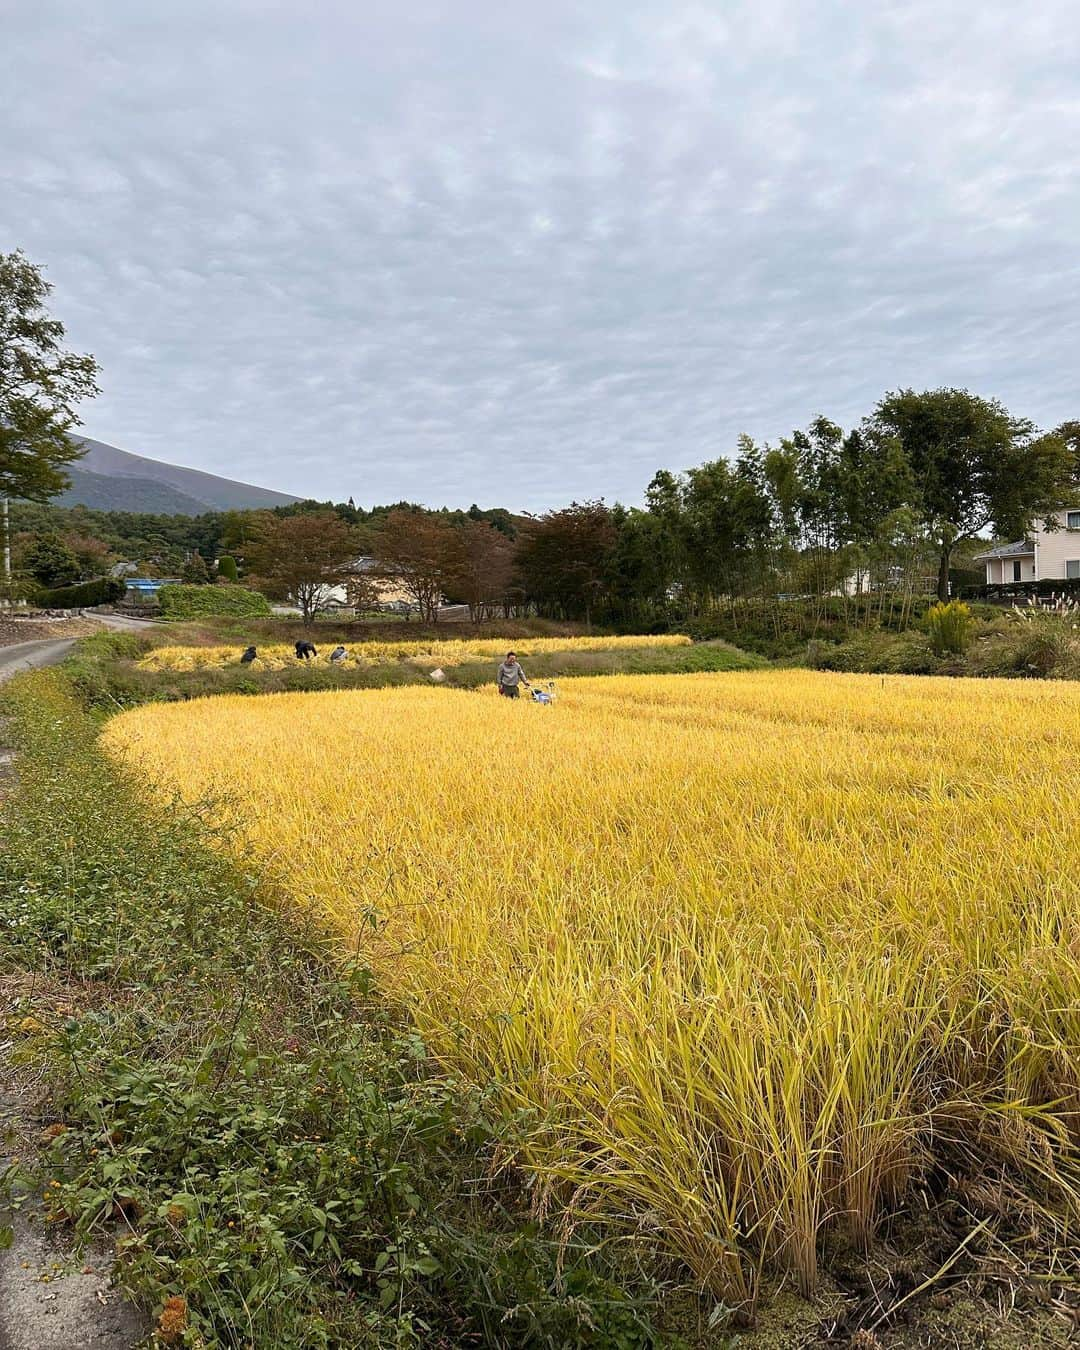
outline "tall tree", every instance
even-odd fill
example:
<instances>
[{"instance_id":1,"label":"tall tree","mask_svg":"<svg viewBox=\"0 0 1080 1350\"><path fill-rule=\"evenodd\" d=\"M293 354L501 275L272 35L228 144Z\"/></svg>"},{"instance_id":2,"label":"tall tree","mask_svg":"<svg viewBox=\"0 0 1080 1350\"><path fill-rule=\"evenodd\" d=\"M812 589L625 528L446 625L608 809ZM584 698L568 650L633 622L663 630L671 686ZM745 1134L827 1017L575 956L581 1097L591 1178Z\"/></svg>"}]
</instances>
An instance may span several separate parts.
<instances>
[{"instance_id":1,"label":"tall tree","mask_svg":"<svg viewBox=\"0 0 1080 1350\"><path fill-rule=\"evenodd\" d=\"M257 532L246 548L246 561L249 572L248 580L271 597L289 601L297 605L306 624L310 625L332 600L335 588L346 586L356 567L364 543L356 530L331 511L294 515L263 514Z\"/></svg>"},{"instance_id":2,"label":"tall tree","mask_svg":"<svg viewBox=\"0 0 1080 1350\"><path fill-rule=\"evenodd\" d=\"M40 271L21 251L0 255L0 496L43 501L61 491L69 483L63 469L83 453L67 434L80 423L75 406L98 393L98 368L93 356L75 354L64 349L64 326L49 315L46 304L52 288Z\"/></svg>"},{"instance_id":3,"label":"tall tree","mask_svg":"<svg viewBox=\"0 0 1080 1350\"><path fill-rule=\"evenodd\" d=\"M494 526L479 518L470 518L458 529L459 543L459 560L456 574L448 579L447 594L468 605L472 622L480 622L493 613L502 612L513 581L514 546L508 538Z\"/></svg>"},{"instance_id":4,"label":"tall tree","mask_svg":"<svg viewBox=\"0 0 1080 1350\"><path fill-rule=\"evenodd\" d=\"M377 563L377 574L384 580L400 587L416 606L425 622L436 622L443 597L460 575L463 562L461 533L438 514L417 509L396 509L391 511L374 537L371 548Z\"/></svg>"},{"instance_id":5,"label":"tall tree","mask_svg":"<svg viewBox=\"0 0 1080 1350\"><path fill-rule=\"evenodd\" d=\"M186 583L199 585L208 584L210 580L209 570L205 561L196 549L185 561L181 571L182 580Z\"/></svg>"},{"instance_id":6,"label":"tall tree","mask_svg":"<svg viewBox=\"0 0 1080 1350\"><path fill-rule=\"evenodd\" d=\"M38 537L27 549L23 558L23 566L40 585L51 588L69 585L79 581L80 570L78 560L73 551L56 534L46 534Z\"/></svg>"},{"instance_id":7,"label":"tall tree","mask_svg":"<svg viewBox=\"0 0 1080 1350\"><path fill-rule=\"evenodd\" d=\"M1014 417L998 402L978 397L965 390L946 388L918 393L909 389L886 394L866 423L866 434L878 447L899 446L907 463L913 496L910 503L933 541L938 561L938 596L948 599L948 576L953 548L988 528L1013 537L1030 528L1035 519L1050 519L1075 491L1076 465L1063 438L1054 435L1038 436L1031 422Z\"/></svg>"},{"instance_id":8,"label":"tall tree","mask_svg":"<svg viewBox=\"0 0 1080 1350\"><path fill-rule=\"evenodd\" d=\"M566 618L583 618L589 623L594 610L607 592L616 538L616 530L610 509L601 501L586 501L546 514L534 522L519 546L518 568L529 596L542 608Z\"/></svg>"}]
</instances>

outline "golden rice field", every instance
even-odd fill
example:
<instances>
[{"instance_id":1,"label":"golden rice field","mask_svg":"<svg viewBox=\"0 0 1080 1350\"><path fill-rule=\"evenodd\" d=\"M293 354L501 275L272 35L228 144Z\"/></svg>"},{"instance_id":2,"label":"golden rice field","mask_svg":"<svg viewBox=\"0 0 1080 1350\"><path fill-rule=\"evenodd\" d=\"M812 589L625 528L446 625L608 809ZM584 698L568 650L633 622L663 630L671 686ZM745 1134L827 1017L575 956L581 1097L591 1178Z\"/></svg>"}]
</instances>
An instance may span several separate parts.
<instances>
[{"instance_id":1,"label":"golden rice field","mask_svg":"<svg viewBox=\"0 0 1080 1350\"><path fill-rule=\"evenodd\" d=\"M505 639L365 641L347 647L346 665L365 667L407 661L426 665L432 663L448 668L479 660L501 660L508 650L514 650L523 663L532 656L550 653L614 651L649 648L669 648L691 645L691 639L683 634L617 637L528 638L517 641ZM190 671L239 665L243 646L173 646L163 645L152 650L137 662L140 668L152 671ZM269 644L257 647L256 667L278 669L303 664L296 656L292 644ZM316 635L317 661L327 662L336 644L329 642L320 645Z\"/></svg>"},{"instance_id":2,"label":"golden rice field","mask_svg":"<svg viewBox=\"0 0 1080 1350\"><path fill-rule=\"evenodd\" d=\"M525 1154L549 1203L632 1226L681 1257L704 1283L728 1299L751 1296L760 1261L794 1271L804 1291L813 1288L823 1234L838 1226L865 1240L932 1157L1018 1182L1060 1217L1077 1212L1080 1058L1080 688L1062 683L766 673L603 677L566 681L553 708L463 691L422 688L216 699L127 711L104 730L108 750L139 766L157 791L223 795L243 837L300 901L315 900L347 944L362 944L387 990L405 1002L436 1054L477 1081L497 1080L508 1108L533 1107Z\"/></svg>"}]
</instances>

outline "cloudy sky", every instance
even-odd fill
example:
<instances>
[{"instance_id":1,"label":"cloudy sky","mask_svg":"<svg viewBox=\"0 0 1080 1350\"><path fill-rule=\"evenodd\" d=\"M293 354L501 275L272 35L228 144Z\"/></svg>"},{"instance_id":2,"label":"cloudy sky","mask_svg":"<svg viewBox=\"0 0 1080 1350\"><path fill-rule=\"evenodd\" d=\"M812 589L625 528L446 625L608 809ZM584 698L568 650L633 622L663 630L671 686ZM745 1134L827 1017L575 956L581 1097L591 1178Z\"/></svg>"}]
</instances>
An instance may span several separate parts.
<instances>
[{"instance_id":1,"label":"cloudy sky","mask_svg":"<svg viewBox=\"0 0 1080 1350\"><path fill-rule=\"evenodd\" d=\"M130 450L317 498L542 508L592 496L636 502L657 466L684 467L730 451L739 432L770 440L822 412L850 424L889 386L959 384L996 397L1046 426L1080 411L1080 8L1074 0L713 0L550 0L530 5L478 0L34 0L6 0L0 63L0 250L18 246L47 267L72 345L95 352L103 368L103 395L85 411L86 433Z\"/></svg>"}]
</instances>

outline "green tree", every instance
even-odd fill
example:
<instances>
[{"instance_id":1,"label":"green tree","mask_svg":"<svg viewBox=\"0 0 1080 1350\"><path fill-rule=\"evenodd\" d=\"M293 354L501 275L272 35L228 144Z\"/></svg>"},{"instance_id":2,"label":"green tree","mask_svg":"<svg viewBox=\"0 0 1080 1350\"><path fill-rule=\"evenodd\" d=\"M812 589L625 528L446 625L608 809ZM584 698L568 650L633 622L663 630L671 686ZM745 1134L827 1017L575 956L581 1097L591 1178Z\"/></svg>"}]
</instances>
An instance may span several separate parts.
<instances>
[{"instance_id":1,"label":"green tree","mask_svg":"<svg viewBox=\"0 0 1080 1350\"><path fill-rule=\"evenodd\" d=\"M73 551L56 534L45 534L34 541L26 551L23 560L24 567L41 586L51 588L71 585L80 579L79 561Z\"/></svg>"},{"instance_id":2,"label":"green tree","mask_svg":"<svg viewBox=\"0 0 1080 1350\"><path fill-rule=\"evenodd\" d=\"M217 575L227 581L233 583L238 582L238 566L235 558L230 555L223 555L218 559L217 568Z\"/></svg>"},{"instance_id":3,"label":"green tree","mask_svg":"<svg viewBox=\"0 0 1080 1350\"><path fill-rule=\"evenodd\" d=\"M184 582L190 584L207 584L210 580L209 570L205 561L196 549L185 562L181 570L181 577Z\"/></svg>"},{"instance_id":4,"label":"green tree","mask_svg":"<svg viewBox=\"0 0 1080 1350\"><path fill-rule=\"evenodd\" d=\"M45 305L52 289L39 270L21 251L0 255L0 496L43 501L61 491L69 483L63 469L84 452L68 435L79 422L75 405L97 393L98 367L93 357L64 350L64 326L49 315Z\"/></svg>"},{"instance_id":5,"label":"green tree","mask_svg":"<svg viewBox=\"0 0 1080 1350\"><path fill-rule=\"evenodd\" d=\"M1071 498L1076 486L1076 464L1064 439L1054 434L1039 436L1029 421L1013 417L999 402L978 397L965 390L947 388L918 393L909 389L885 395L864 427L871 442L884 451L901 450L910 476L911 504L935 546L938 565L938 598L948 600L948 574L954 547L991 527L998 535L1015 537L1029 529L1036 519L1048 520Z\"/></svg>"},{"instance_id":6,"label":"green tree","mask_svg":"<svg viewBox=\"0 0 1080 1350\"><path fill-rule=\"evenodd\" d=\"M587 501L545 514L533 523L519 546L517 566L527 593L541 609L564 618L584 618L587 624L591 622L592 612L607 596L616 539L616 530L611 511L602 501Z\"/></svg>"}]
</instances>

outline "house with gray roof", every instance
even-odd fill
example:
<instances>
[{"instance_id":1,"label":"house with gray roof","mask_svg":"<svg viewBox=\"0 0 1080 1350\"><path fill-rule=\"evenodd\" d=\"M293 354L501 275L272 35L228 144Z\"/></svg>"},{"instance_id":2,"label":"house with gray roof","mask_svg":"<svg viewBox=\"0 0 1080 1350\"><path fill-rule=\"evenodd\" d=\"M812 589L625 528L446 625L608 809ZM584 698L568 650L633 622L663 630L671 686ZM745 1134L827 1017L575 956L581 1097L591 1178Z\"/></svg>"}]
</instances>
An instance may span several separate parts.
<instances>
[{"instance_id":1,"label":"house with gray roof","mask_svg":"<svg viewBox=\"0 0 1080 1350\"><path fill-rule=\"evenodd\" d=\"M985 562L987 584L1020 584L1032 581L1055 580L1080 580L1080 509L1065 509L1055 514L1055 529L1049 530L1041 526L1026 539L1001 545L976 555L974 560Z\"/></svg>"}]
</instances>

